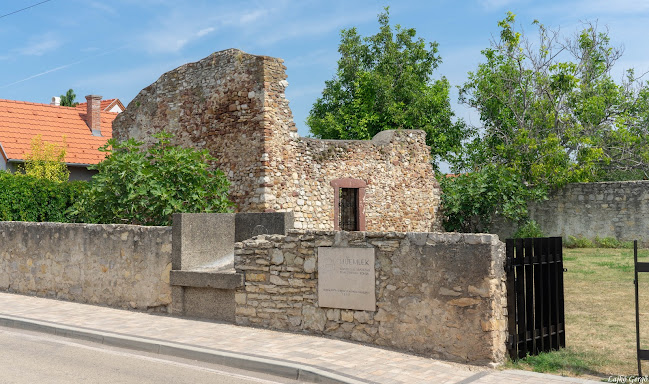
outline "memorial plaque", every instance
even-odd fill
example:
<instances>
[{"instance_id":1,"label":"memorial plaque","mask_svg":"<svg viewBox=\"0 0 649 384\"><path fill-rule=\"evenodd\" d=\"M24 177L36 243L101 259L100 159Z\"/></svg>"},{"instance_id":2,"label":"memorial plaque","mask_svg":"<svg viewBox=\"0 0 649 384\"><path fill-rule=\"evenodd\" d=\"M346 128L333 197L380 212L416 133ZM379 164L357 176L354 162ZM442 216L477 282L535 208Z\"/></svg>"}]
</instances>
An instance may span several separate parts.
<instances>
[{"instance_id":1,"label":"memorial plaque","mask_svg":"<svg viewBox=\"0 0 649 384\"><path fill-rule=\"evenodd\" d=\"M376 311L375 289L375 248L344 248L318 247L318 302L320 307Z\"/></svg>"}]
</instances>

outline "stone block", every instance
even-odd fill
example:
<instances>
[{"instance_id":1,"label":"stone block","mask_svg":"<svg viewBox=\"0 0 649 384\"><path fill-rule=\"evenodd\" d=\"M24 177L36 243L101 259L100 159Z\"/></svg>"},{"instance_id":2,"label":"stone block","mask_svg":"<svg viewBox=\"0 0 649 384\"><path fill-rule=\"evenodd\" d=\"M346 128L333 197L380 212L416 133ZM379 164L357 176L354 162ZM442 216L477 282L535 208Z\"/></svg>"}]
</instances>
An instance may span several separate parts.
<instances>
[{"instance_id":1,"label":"stone block","mask_svg":"<svg viewBox=\"0 0 649 384\"><path fill-rule=\"evenodd\" d=\"M170 285L175 286L204 287L223 289L234 289L244 285L244 281L243 274L237 273L221 273L211 272L189 271L180 271L172 270L170 273Z\"/></svg>"},{"instance_id":2,"label":"stone block","mask_svg":"<svg viewBox=\"0 0 649 384\"><path fill-rule=\"evenodd\" d=\"M214 265L233 265L234 261L233 255L235 235L235 214L190 213L178 213L173 215L172 238L172 270L187 270Z\"/></svg>"},{"instance_id":3,"label":"stone block","mask_svg":"<svg viewBox=\"0 0 649 384\"><path fill-rule=\"evenodd\" d=\"M288 230L293 228L294 225L293 212L267 212L265 213L237 213L235 217L235 241L238 242L251 238L258 235L265 235L278 234L283 235L287 234Z\"/></svg>"}]
</instances>

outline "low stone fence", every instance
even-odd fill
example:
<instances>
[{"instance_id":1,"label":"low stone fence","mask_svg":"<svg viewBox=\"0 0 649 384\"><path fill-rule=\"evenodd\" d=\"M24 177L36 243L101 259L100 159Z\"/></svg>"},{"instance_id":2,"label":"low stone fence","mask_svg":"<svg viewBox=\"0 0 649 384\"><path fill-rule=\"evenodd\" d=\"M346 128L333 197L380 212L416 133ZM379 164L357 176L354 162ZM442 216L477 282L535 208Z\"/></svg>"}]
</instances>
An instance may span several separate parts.
<instances>
[{"instance_id":1,"label":"low stone fence","mask_svg":"<svg viewBox=\"0 0 649 384\"><path fill-rule=\"evenodd\" d=\"M167 307L171 302L171 288L169 284L169 272L171 268L172 244L171 239L172 227L144 227L140 226L15 222L0 222L0 289L18 293L60 298L73 301L106 305L116 307L125 307L166 311Z\"/></svg>"},{"instance_id":2,"label":"low stone fence","mask_svg":"<svg viewBox=\"0 0 649 384\"><path fill-rule=\"evenodd\" d=\"M235 244L235 270L245 275L245 285L236 288L236 323L339 337L424 354L428 356L456 361L482 364L503 362L506 351L506 297L503 266L504 245L495 235L443 233L393 233L309 231L290 230L287 235L272 235L260 236Z\"/></svg>"}]
</instances>

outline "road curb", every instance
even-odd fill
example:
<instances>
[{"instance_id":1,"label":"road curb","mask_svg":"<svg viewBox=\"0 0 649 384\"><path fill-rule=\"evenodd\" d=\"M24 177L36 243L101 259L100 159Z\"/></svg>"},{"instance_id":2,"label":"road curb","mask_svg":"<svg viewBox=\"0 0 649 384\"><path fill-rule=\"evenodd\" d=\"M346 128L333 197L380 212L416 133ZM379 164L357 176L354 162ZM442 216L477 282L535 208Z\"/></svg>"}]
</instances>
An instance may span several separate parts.
<instances>
[{"instance_id":1,"label":"road curb","mask_svg":"<svg viewBox=\"0 0 649 384\"><path fill-rule=\"evenodd\" d=\"M203 362L218 364L240 369L264 373L296 380L327 384L367 384L372 382L324 370L320 368L303 364L216 350L208 348L120 334L76 327L7 315L0 314L0 326L47 333L59 336L99 343L111 346L176 357L191 359Z\"/></svg>"}]
</instances>

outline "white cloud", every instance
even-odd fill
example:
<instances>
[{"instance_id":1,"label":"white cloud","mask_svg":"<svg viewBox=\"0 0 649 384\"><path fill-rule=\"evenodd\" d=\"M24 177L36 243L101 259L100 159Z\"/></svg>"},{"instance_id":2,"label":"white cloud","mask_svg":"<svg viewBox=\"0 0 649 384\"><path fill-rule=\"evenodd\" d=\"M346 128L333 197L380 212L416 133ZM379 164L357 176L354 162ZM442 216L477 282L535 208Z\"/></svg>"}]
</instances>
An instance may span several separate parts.
<instances>
[{"instance_id":1,"label":"white cloud","mask_svg":"<svg viewBox=\"0 0 649 384\"><path fill-rule=\"evenodd\" d=\"M25 46L15 49L15 51L17 54L29 56L41 56L46 53L53 51L60 47L62 45L60 39L55 38L52 34L48 33L43 35L37 36L31 39Z\"/></svg>"},{"instance_id":2,"label":"white cloud","mask_svg":"<svg viewBox=\"0 0 649 384\"><path fill-rule=\"evenodd\" d=\"M267 9L260 9L252 12L248 12L242 15L239 19L239 23L243 25L251 24L252 23L260 19L264 16L268 15L271 11Z\"/></svg>"},{"instance_id":3,"label":"white cloud","mask_svg":"<svg viewBox=\"0 0 649 384\"><path fill-rule=\"evenodd\" d=\"M519 0L478 0L478 3L484 8L488 10L495 10L500 9L504 7L509 6L515 3L519 3L521 1Z\"/></svg>"},{"instance_id":4,"label":"white cloud","mask_svg":"<svg viewBox=\"0 0 649 384\"><path fill-rule=\"evenodd\" d=\"M209 34L210 33L216 30L215 29L214 27L209 27L200 30L196 33L196 37L200 37L199 38Z\"/></svg>"},{"instance_id":5,"label":"white cloud","mask_svg":"<svg viewBox=\"0 0 649 384\"><path fill-rule=\"evenodd\" d=\"M640 13L649 11L649 2L646 0L618 0L614 1L606 0L588 0L579 2L579 9L583 12L589 13L614 14Z\"/></svg>"},{"instance_id":6,"label":"white cloud","mask_svg":"<svg viewBox=\"0 0 649 384\"><path fill-rule=\"evenodd\" d=\"M97 9L99 11L113 15L117 15L118 13L114 8L107 5L106 4L94 1L90 1L92 2L86 3L86 4L93 8Z\"/></svg>"},{"instance_id":7,"label":"white cloud","mask_svg":"<svg viewBox=\"0 0 649 384\"><path fill-rule=\"evenodd\" d=\"M269 30L269 33L262 35L258 41L262 45L268 45L298 37L323 35L333 31L352 26L371 20L376 19L376 9L365 9L350 13L333 15L318 15L316 19L303 18L290 23L278 24L276 28Z\"/></svg>"},{"instance_id":8,"label":"white cloud","mask_svg":"<svg viewBox=\"0 0 649 384\"><path fill-rule=\"evenodd\" d=\"M290 69L304 67L322 66L335 69L339 55L336 49L318 49L296 57L284 59L286 64Z\"/></svg>"}]
</instances>

